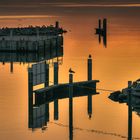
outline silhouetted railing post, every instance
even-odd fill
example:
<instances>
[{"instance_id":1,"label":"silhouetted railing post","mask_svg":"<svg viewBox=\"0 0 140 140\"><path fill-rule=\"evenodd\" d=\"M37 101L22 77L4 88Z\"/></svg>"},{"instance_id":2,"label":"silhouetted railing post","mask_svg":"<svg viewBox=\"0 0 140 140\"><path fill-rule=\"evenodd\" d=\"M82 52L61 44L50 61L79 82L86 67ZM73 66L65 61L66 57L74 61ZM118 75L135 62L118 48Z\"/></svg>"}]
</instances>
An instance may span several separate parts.
<instances>
[{"instance_id":1,"label":"silhouetted railing post","mask_svg":"<svg viewBox=\"0 0 140 140\"><path fill-rule=\"evenodd\" d=\"M58 71L59 67L58 66L58 62L55 62L54 65L54 85L57 85L58 83ZM58 107L59 109L58 104L58 99L54 100L54 120L58 120L59 116L58 118Z\"/></svg>"},{"instance_id":2,"label":"silhouetted railing post","mask_svg":"<svg viewBox=\"0 0 140 140\"><path fill-rule=\"evenodd\" d=\"M29 119L27 120L29 120L28 124L30 129L32 127L33 121L33 75L32 68L28 68L28 108L29 114L28 112L29 116L28 114Z\"/></svg>"},{"instance_id":3,"label":"silhouetted railing post","mask_svg":"<svg viewBox=\"0 0 140 140\"><path fill-rule=\"evenodd\" d=\"M73 140L73 73L70 68L69 73L70 71L69 76L69 139L72 140Z\"/></svg>"},{"instance_id":4,"label":"silhouetted railing post","mask_svg":"<svg viewBox=\"0 0 140 140\"><path fill-rule=\"evenodd\" d=\"M87 76L88 74L88 81L91 80L92 80L92 60L91 55L89 55L88 60L88 65L87 63L88 67L87 65L88 69L88 71L87 69L88 73Z\"/></svg>"},{"instance_id":5,"label":"silhouetted railing post","mask_svg":"<svg viewBox=\"0 0 140 140\"><path fill-rule=\"evenodd\" d=\"M132 81L128 81L128 140L132 140L132 109L131 96L131 91Z\"/></svg>"}]
</instances>

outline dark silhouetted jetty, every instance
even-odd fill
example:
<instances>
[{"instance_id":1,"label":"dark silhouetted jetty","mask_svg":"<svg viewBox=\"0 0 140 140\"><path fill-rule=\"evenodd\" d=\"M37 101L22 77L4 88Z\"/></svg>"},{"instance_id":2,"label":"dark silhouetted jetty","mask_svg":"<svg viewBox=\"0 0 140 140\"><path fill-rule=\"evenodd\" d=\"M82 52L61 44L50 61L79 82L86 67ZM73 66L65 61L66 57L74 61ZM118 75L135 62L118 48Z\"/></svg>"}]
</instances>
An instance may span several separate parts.
<instances>
[{"instance_id":1,"label":"dark silhouetted jetty","mask_svg":"<svg viewBox=\"0 0 140 140\"><path fill-rule=\"evenodd\" d=\"M0 31L0 51L8 51L12 52L17 51L15 52L33 51L37 51L41 49L42 48L47 48L51 42L51 44L56 44L56 40L63 42L61 39L63 39L59 36L62 36L66 31L59 27L59 21L58 23L57 21L55 26L51 25L49 26L45 26L45 25L41 27L39 26L34 27L32 26L20 28L1 28Z\"/></svg>"}]
</instances>

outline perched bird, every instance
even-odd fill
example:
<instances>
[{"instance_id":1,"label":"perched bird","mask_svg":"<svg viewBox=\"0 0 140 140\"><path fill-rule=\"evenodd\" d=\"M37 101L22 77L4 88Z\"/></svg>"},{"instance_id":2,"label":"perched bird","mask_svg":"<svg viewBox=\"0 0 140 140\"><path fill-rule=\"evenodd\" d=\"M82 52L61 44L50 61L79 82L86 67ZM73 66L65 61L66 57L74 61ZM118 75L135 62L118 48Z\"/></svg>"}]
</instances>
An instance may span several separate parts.
<instances>
[{"instance_id":1,"label":"perched bird","mask_svg":"<svg viewBox=\"0 0 140 140\"><path fill-rule=\"evenodd\" d=\"M91 54L89 54L89 58L91 58Z\"/></svg>"},{"instance_id":2,"label":"perched bird","mask_svg":"<svg viewBox=\"0 0 140 140\"><path fill-rule=\"evenodd\" d=\"M69 72L71 73L75 73L70 67Z\"/></svg>"}]
</instances>

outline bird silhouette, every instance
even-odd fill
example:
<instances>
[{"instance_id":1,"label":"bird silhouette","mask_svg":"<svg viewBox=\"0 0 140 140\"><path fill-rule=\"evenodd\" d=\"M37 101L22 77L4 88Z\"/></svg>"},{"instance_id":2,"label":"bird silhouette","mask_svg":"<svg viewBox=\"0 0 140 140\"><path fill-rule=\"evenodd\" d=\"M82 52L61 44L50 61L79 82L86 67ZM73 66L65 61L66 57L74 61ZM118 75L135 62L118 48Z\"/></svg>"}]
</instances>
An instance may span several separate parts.
<instances>
[{"instance_id":1,"label":"bird silhouette","mask_svg":"<svg viewBox=\"0 0 140 140\"><path fill-rule=\"evenodd\" d=\"M69 72L71 73L75 73L70 67Z\"/></svg>"},{"instance_id":2,"label":"bird silhouette","mask_svg":"<svg viewBox=\"0 0 140 140\"><path fill-rule=\"evenodd\" d=\"M89 58L91 58L91 54L89 54Z\"/></svg>"}]
</instances>

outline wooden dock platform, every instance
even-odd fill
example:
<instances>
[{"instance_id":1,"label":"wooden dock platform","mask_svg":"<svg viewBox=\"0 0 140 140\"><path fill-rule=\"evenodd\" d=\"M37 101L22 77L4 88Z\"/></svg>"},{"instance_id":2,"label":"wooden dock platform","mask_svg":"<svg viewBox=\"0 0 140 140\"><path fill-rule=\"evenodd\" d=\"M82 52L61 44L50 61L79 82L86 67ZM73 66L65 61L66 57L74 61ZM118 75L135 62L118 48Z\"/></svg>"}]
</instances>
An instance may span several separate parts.
<instances>
[{"instance_id":1,"label":"wooden dock platform","mask_svg":"<svg viewBox=\"0 0 140 140\"><path fill-rule=\"evenodd\" d=\"M34 91L35 95L35 105L39 105L45 102L51 102L57 99L60 99L69 98L69 83L65 84L63 84L55 85L47 87L37 90ZM96 83L100 82L98 81L100 80L90 80L90 81L74 82L73 85L73 97L75 97L84 96L90 94L99 94L96 91Z\"/></svg>"}]
</instances>

